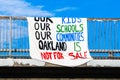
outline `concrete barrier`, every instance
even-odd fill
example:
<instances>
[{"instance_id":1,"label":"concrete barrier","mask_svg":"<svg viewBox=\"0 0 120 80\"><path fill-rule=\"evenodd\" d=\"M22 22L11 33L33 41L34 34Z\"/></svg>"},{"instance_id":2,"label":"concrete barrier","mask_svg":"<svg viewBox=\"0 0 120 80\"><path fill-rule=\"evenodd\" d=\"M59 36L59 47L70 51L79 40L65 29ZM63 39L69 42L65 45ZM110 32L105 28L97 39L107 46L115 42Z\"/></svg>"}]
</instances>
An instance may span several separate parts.
<instances>
[{"instance_id":1,"label":"concrete barrier","mask_svg":"<svg viewBox=\"0 0 120 80\"><path fill-rule=\"evenodd\" d=\"M53 67L65 67L63 66L57 65L45 62L43 62L39 60L33 59L15 59L9 58L7 59L0 59L0 66L38 66ZM109 60L107 59L97 60L98 59L90 61L89 62L79 66L77 67L120 67L120 60L111 59Z\"/></svg>"}]
</instances>

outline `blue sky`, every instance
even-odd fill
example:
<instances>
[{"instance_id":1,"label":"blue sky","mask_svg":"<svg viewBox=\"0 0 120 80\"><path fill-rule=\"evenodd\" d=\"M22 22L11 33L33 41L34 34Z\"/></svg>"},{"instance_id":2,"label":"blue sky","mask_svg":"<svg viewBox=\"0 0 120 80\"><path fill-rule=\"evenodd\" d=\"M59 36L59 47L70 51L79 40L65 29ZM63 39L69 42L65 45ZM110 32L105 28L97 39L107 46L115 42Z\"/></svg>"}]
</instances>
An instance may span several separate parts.
<instances>
[{"instance_id":1,"label":"blue sky","mask_svg":"<svg viewBox=\"0 0 120 80\"><path fill-rule=\"evenodd\" d=\"M60 17L77 17L94 18L120 18L120 0L0 0L0 15L9 16L38 16L42 17L43 16ZM23 30L20 34L20 31L19 33L12 36L14 40L13 43L13 48L20 48L18 47L24 48L24 45L20 46L16 46L16 43L20 45L19 43L22 41L22 42L26 41L26 40L28 36L26 32L27 32L27 27L22 27L22 31ZM7 32L7 29L6 31L3 30L7 28L7 26L2 28L0 28L1 29L1 33L2 37L1 43L3 43L2 41L6 41L8 39L3 36L2 34ZM18 27L19 24L14 24L17 26L14 26L13 31L13 33L19 31L17 27ZM9 35L9 33L8 34L5 35ZM20 36L21 34L22 36L22 37ZM7 45L6 42L5 45ZM9 28L8 30L9 32ZM1 45L0 47L1 49Z\"/></svg>"},{"instance_id":2,"label":"blue sky","mask_svg":"<svg viewBox=\"0 0 120 80\"><path fill-rule=\"evenodd\" d=\"M46 16L63 17L79 17L96 18L117 18L119 17L120 19L120 4L119 6L120 0L0 0L0 15L17 16Z\"/></svg>"}]
</instances>

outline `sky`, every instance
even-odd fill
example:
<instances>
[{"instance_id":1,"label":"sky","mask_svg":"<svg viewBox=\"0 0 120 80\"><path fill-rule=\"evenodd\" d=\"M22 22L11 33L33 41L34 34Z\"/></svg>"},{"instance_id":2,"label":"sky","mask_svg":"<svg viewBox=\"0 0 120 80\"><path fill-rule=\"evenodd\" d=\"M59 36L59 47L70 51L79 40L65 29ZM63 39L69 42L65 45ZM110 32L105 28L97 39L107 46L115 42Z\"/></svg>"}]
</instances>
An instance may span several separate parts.
<instances>
[{"instance_id":1,"label":"sky","mask_svg":"<svg viewBox=\"0 0 120 80\"><path fill-rule=\"evenodd\" d=\"M120 4L119 6L120 0L0 0L0 15L9 16L34 16L47 17L45 16L50 17L77 17L94 18L120 18Z\"/></svg>"},{"instance_id":2,"label":"sky","mask_svg":"<svg viewBox=\"0 0 120 80\"><path fill-rule=\"evenodd\" d=\"M70 17L93 18L120 18L120 0L0 0L0 16L17 16L36 17L34 16L43 17ZM15 40L14 41L13 43L19 43L24 40L23 37L17 35L24 35L24 37L29 36L24 34L27 34L23 32L27 32L27 27L22 27L22 31L23 29L24 31L20 33L19 31L18 34L14 34L17 36L13 36ZM7 26L2 28L0 28L1 30L1 32L0 34L2 35L1 33L5 33L7 32L10 30L7 31ZM19 28L15 28L20 24L15 24L17 25L13 27L13 32L17 32ZM0 41L5 41L8 39L6 38L2 38L6 40L2 40ZM13 44L13 48L16 47L16 44ZM9 34L10 33L6 34L8 36ZM6 29L6 31L3 30ZM6 42L5 45L7 45ZM24 47L23 45L22 47Z\"/></svg>"}]
</instances>

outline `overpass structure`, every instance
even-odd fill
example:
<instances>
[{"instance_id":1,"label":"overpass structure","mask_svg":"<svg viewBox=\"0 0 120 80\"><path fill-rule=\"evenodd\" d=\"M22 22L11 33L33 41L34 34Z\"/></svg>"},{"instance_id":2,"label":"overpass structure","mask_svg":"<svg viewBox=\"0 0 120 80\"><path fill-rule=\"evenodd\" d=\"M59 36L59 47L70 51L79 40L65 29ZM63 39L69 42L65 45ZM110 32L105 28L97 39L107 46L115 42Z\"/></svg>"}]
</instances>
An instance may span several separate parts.
<instances>
[{"instance_id":1,"label":"overpass structure","mask_svg":"<svg viewBox=\"0 0 120 80\"><path fill-rule=\"evenodd\" d=\"M92 66L96 66L94 67L100 66L98 67L103 66L120 67L120 36L119 38L120 32L120 18L87 18L88 36L88 45L91 56L94 58L93 61L91 61L87 63L84 65L82 66L88 66L86 67ZM28 25L27 18L25 17L4 16L0 16L0 66L15 66L19 65L25 66L23 65L30 66L57 66L55 65L54 65L46 63L31 59L29 52L29 38Z\"/></svg>"}]
</instances>

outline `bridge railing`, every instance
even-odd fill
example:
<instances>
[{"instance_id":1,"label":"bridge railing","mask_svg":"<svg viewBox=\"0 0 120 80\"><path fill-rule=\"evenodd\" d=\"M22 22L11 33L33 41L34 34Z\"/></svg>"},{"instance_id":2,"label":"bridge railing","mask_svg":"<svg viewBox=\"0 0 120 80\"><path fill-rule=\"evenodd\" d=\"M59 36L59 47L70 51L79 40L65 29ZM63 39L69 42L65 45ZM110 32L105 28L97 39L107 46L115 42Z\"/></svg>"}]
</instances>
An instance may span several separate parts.
<instances>
[{"instance_id":1,"label":"bridge railing","mask_svg":"<svg viewBox=\"0 0 120 80\"><path fill-rule=\"evenodd\" d=\"M120 36L119 38L120 32L120 18L89 18L87 19L88 33L88 43L89 49L91 56L95 59L120 59ZM28 23L26 17L22 17L4 16L0 16L0 58L9 58L7 57L16 58L30 58L29 49L29 42L28 27Z\"/></svg>"}]
</instances>

